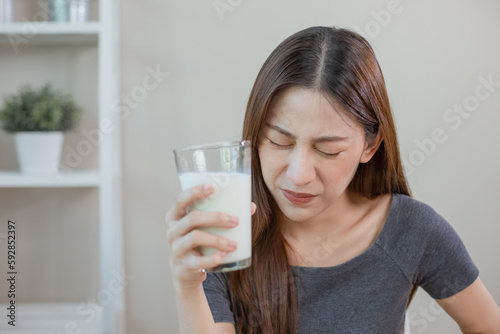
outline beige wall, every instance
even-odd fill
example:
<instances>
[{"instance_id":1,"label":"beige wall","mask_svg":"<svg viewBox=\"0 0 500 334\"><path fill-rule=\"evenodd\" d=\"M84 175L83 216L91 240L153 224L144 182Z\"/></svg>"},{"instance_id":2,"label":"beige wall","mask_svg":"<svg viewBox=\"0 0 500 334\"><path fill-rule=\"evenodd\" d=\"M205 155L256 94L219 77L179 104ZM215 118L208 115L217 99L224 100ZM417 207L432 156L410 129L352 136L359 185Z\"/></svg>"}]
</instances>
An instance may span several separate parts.
<instances>
[{"instance_id":1,"label":"beige wall","mask_svg":"<svg viewBox=\"0 0 500 334\"><path fill-rule=\"evenodd\" d=\"M122 0L122 91L128 92L143 79L146 66L159 65L171 75L137 107L123 123L124 208L127 270L137 277L127 289L128 333L177 333L176 314L171 283L163 217L179 188L171 149L183 145L239 138L246 101L259 68L273 48L288 35L311 25L334 25L374 29L372 12L387 8L391 1L277 1L243 0L220 20L210 1L144 1ZM500 86L455 129L442 118L445 111L474 93L480 76L492 75L494 81L500 82L500 44L498 40L500 3L496 1L420 1L400 0L399 13L393 15L390 23L381 27L379 34L369 38L375 49L384 72L395 114L404 157L418 163L415 140L429 138L434 128L442 128L447 138L411 173L410 180L416 198L431 204L456 228L481 271L481 277L496 299L500 303L499 226L498 199L500 157L497 149L500 99ZM448 317L436 308L425 292L419 292L409 312L413 320L413 333L457 333L457 328Z\"/></svg>"}]
</instances>

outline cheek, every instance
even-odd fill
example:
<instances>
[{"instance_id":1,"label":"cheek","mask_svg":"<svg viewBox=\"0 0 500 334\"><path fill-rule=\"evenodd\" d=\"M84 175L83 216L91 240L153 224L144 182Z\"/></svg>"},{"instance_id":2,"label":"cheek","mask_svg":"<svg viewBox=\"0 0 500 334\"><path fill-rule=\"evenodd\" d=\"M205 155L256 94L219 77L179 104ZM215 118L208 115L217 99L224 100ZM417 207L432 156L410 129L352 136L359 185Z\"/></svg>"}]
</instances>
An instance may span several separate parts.
<instances>
[{"instance_id":1,"label":"cheek","mask_svg":"<svg viewBox=\"0 0 500 334\"><path fill-rule=\"evenodd\" d=\"M340 160L340 159L335 162L333 167L331 164L327 170L327 168L323 169L323 180L330 184L334 184L341 187L347 187L351 181L354 176L358 166L359 160L354 157L350 156Z\"/></svg>"},{"instance_id":2,"label":"cheek","mask_svg":"<svg viewBox=\"0 0 500 334\"><path fill-rule=\"evenodd\" d=\"M258 150L259 158L261 167L261 171L265 182L268 187L269 187L271 181L278 172L279 166L279 159L273 158L272 152L264 147L260 147Z\"/></svg>"}]
</instances>

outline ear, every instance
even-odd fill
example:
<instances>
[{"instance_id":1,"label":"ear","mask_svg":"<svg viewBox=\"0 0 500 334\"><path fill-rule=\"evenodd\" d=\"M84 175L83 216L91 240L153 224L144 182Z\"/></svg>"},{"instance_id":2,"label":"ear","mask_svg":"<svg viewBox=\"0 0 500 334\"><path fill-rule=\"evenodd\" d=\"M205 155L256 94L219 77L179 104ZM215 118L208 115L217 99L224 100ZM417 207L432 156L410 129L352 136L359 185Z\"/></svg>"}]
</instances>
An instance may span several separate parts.
<instances>
[{"instance_id":1,"label":"ear","mask_svg":"<svg viewBox=\"0 0 500 334\"><path fill-rule=\"evenodd\" d=\"M365 163L369 162L378 149L383 140L383 138L382 131L379 130L375 138L374 138L369 142L367 141L362 155L360 159L360 163Z\"/></svg>"}]
</instances>

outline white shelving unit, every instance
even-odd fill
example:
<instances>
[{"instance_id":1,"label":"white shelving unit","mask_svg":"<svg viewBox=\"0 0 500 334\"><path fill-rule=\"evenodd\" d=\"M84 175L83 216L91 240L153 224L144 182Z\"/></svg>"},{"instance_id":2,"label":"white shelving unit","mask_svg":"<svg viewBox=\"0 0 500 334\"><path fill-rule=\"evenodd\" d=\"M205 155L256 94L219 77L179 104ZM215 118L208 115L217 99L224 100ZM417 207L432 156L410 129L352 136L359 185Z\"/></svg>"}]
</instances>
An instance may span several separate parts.
<instances>
[{"instance_id":1,"label":"white shelving unit","mask_svg":"<svg viewBox=\"0 0 500 334\"><path fill-rule=\"evenodd\" d=\"M35 38L37 34L44 35L69 35L73 34L78 35L96 35L100 32L101 28L100 22L94 22L90 21L83 24L72 24L55 22L46 22L20 22L2 23L0 26L0 34L15 34L24 35L28 31L26 27L33 26L31 33Z\"/></svg>"},{"instance_id":2,"label":"white shelving unit","mask_svg":"<svg viewBox=\"0 0 500 334\"><path fill-rule=\"evenodd\" d=\"M8 326L4 318L0 323L0 333L60 333L73 332L103 334L116 334L125 333L125 307L124 288L116 288L117 274L123 273L123 238L121 204L120 123L119 114L113 111L112 104L119 100L119 53L118 0L99 0L99 22L89 22L77 25L67 23L41 22L17 22L0 25L0 47L10 47L12 35L25 35L28 27L36 27L36 33L31 36L29 43L35 45L51 45L66 46L89 44L98 46L98 125L102 119L109 121L114 125L112 132L102 133L101 141L99 145L99 167L95 170L76 170L66 173L61 177L54 174L48 175L28 175L15 171L0 171L0 188L62 188L93 187L98 188L99 198L100 283L102 291L111 291L113 297L90 307L97 311L92 319L77 313L83 302L88 306L87 301L83 300L79 303L38 303L17 305L18 320L16 327ZM5 309L6 305L0 305L1 309Z\"/></svg>"},{"instance_id":3,"label":"white shelving unit","mask_svg":"<svg viewBox=\"0 0 500 334\"><path fill-rule=\"evenodd\" d=\"M98 170L92 170L88 171L81 171L64 174L61 178L55 174L46 175L28 174L23 174L18 172L0 171L0 187L5 188L46 188L50 187L52 188L75 187L99 187L101 181Z\"/></svg>"},{"instance_id":4,"label":"white shelving unit","mask_svg":"<svg viewBox=\"0 0 500 334\"><path fill-rule=\"evenodd\" d=\"M99 38L103 25L99 22L89 22L77 25L73 24L50 22L36 22L32 23L20 22L15 22L6 24L0 24L0 44L9 44L13 41L20 43L25 42L34 45L64 45L87 44L94 44L98 43ZM20 39L15 40L16 37Z\"/></svg>"}]
</instances>

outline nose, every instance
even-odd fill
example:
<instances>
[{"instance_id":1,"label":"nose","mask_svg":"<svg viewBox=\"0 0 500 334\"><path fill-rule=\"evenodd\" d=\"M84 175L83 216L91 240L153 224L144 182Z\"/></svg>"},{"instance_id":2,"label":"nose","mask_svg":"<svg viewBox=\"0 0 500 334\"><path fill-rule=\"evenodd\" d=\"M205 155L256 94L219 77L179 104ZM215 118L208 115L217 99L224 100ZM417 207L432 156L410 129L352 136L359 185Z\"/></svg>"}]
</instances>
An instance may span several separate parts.
<instances>
[{"instance_id":1,"label":"nose","mask_svg":"<svg viewBox=\"0 0 500 334\"><path fill-rule=\"evenodd\" d=\"M286 173L287 177L298 187L303 186L308 184L314 180L316 176L316 170L314 164L314 159L310 156L306 150L301 150L297 147L289 157L289 161Z\"/></svg>"}]
</instances>

